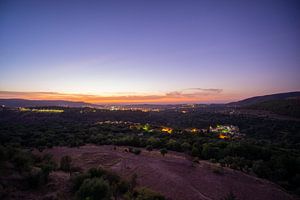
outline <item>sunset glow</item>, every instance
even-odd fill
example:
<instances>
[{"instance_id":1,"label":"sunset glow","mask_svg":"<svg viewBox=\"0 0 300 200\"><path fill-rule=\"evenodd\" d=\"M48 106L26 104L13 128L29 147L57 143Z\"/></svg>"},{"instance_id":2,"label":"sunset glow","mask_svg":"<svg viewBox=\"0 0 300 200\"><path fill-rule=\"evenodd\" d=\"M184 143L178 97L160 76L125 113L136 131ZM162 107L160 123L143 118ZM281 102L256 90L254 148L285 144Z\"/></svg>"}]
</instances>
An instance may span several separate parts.
<instances>
[{"instance_id":1,"label":"sunset glow","mask_svg":"<svg viewBox=\"0 0 300 200\"><path fill-rule=\"evenodd\" d=\"M94 1L87 3L83 1L68 3L68 1L1 1L0 6L0 98L15 98L83 101L92 103L226 103L252 96L300 90L299 73L299 54L300 50L299 39L300 31L299 27L300 15L296 6L280 1L269 3L257 1L239 2L194 1L190 3L175 1L168 3L164 1L135 1L114 3L110 2Z\"/></svg>"},{"instance_id":2,"label":"sunset glow","mask_svg":"<svg viewBox=\"0 0 300 200\"><path fill-rule=\"evenodd\" d=\"M77 94L73 94L50 92L10 92L0 91L0 97L3 98L32 99L30 100L60 100L81 101L91 103L103 104L110 103L108 104L131 103L192 103L196 103L203 102L201 103L214 102L221 102L233 100L229 97L213 90L211 91L204 91L200 88L199 91L185 92L176 92L156 94L142 95L121 95L105 96L97 95Z\"/></svg>"}]
</instances>

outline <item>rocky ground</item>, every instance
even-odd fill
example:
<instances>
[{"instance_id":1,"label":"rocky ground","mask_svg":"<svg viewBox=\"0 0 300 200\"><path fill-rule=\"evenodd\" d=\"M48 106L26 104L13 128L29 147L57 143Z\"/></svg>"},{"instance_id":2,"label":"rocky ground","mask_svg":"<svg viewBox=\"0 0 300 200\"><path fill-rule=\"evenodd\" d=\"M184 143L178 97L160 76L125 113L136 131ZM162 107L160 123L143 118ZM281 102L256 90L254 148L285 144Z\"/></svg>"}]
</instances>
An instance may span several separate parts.
<instances>
[{"instance_id":1,"label":"rocky ground","mask_svg":"<svg viewBox=\"0 0 300 200\"><path fill-rule=\"evenodd\" d=\"M57 147L45 150L43 153L49 153L53 155L55 160L58 162L62 156L68 155L72 157L74 165L81 168L82 170L86 170L92 167L103 167L116 172L124 178L130 178L135 172L139 178L137 180L139 185L148 187L164 195L167 199L178 200L219 200L231 191L240 200L291 200L296 198L290 195L278 186L268 181L251 176L241 172L226 168L220 168L217 164L213 164L205 161L201 161L196 164L192 162L190 158L181 153L171 152L163 156L157 151L148 152L144 149L140 155L136 155L125 151L126 147L122 147L104 146L86 145L79 148ZM60 193L60 195L67 194L67 186L68 174L61 172L55 172L50 175L51 180L50 185L53 188L57 188L56 192ZM43 195L51 195L51 189Z\"/></svg>"}]
</instances>

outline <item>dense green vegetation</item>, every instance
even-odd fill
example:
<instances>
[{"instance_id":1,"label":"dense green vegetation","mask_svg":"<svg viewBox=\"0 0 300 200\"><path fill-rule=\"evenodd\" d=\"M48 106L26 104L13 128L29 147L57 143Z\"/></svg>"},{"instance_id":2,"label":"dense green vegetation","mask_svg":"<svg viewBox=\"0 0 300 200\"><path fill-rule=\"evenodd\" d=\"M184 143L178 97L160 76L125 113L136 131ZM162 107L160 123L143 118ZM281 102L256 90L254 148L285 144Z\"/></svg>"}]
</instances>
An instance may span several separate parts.
<instances>
[{"instance_id":1,"label":"dense green vegetation","mask_svg":"<svg viewBox=\"0 0 300 200\"><path fill-rule=\"evenodd\" d=\"M270 111L273 113L294 117L300 118L300 99L298 98L294 99L290 99L278 100L267 101L263 102L248 106L247 108L252 109L259 110L263 110Z\"/></svg>"},{"instance_id":2,"label":"dense green vegetation","mask_svg":"<svg viewBox=\"0 0 300 200\"><path fill-rule=\"evenodd\" d=\"M34 154L27 150L22 150L17 148L0 146L0 167L1 171L0 178L0 198L3 199L10 198L10 195L9 191L16 190L27 191L40 189L47 184L49 175L52 171L61 170L68 172L77 172L71 175L72 191L72 196L78 200L103 200L118 199L120 198L126 200L164 200L165 198L161 195L147 188L139 188L136 184L136 175L133 176L130 181L124 181L121 177L114 173L100 168L98 169L93 168L84 173L79 172L72 164L72 158L68 156L62 157L59 167L52 158L52 156L48 154L41 156Z\"/></svg>"},{"instance_id":3,"label":"dense green vegetation","mask_svg":"<svg viewBox=\"0 0 300 200\"><path fill-rule=\"evenodd\" d=\"M109 171L104 170L100 168L99 169L92 168L88 172L77 175L72 178L72 189L75 194L76 199L81 200L89 199L92 200L108 200L114 198L114 199L135 200L164 200L165 198L161 195L146 188L140 188L136 187L136 180L137 176L133 175L130 181L125 181L121 179L118 175Z\"/></svg>"},{"instance_id":4,"label":"dense green vegetation","mask_svg":"<svg viewBox=\"0 0 300 200\"><path fill-rule=\"evenodd\" d=\"M47 183L50 172L57 169L57 164L52 160L52 156L48 154L42 156L34 155L30 151L12 147L13 146L0 146L0 177L6 177L4 180L0 179L1 190L0 191L0 198L5 199L10 194L6 191L10 191L12 187L21 190L30 190L39 188Z\"/></svg>"},{"instance_id":5,"label":"dense green vegetation","mask_svg":"<svg viewBox=\"0 0 300 200\"><path fill-rule=\"evenodd\" d=\"M208 112L197 110L184 114L180 112L172 111L157 112L119 111L95 110L88 108L83 109L77 108L65 108L64 113L43 113L21 112L10 110L0 111L0 140L3 147L37 148L41 151L45 148L50 148L54 146L78 146L90 143L101 145L105 144L118 145L126 145L134 147L145 147L149 151L157 148L163 155L170 150L184 152L198 158L220 163L220 165L243 171L246 173L255 174L260 177L268 179L279 184L290 191L300 194L300 155L299 151L300 131L300 124L296 121L284 121L245 115L238 116L222 114L218 112ZM193 134L181 130L193 127L201 129L208 129L209 125L230 124L238 126L245 137L238 140L226 140L218 139L213 133L201 134ZM157 130L153 131L146 129L131 129L127 124L102 124L96 123L104 120L117 121L128 121L137 123L171 127L175 130L171 134L164 133ZM104 190L109 182L104 178L91 179L84 184L88 185L92 184ZM141 152L135 148L131 151L137 155ZM82 194L86 194L86 190L82 188ZM66 159L63 163L68 163L68 159ZM68 165L66 165L65 170L68 171Z\"/></svg>"}]
</instances>

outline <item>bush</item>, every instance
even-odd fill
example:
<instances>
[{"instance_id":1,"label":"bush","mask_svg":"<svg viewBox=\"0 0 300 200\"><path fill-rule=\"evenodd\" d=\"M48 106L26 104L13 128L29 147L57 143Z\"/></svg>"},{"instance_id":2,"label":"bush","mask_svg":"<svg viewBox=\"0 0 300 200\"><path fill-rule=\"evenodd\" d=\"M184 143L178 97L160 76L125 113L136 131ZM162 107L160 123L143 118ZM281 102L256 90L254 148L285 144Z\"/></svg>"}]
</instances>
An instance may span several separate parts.
<instances>
[{"instance_id":1,"label":"bush","mask_svg":"<svg viewBox=\"0 0 300 200\"><path fill-rule=\"evenodd\" d=\"M5 156L6 158L5 153L5 148L4 147L0 145L0 163L5 160Z\"/></svg>"},{"instance_id":2,"label":"bush","mask_svg":"<svg viewBox=\"0 0 300 200\"><path fill-rule=\"evenodd\" d=\"M96 177L100 178L100 177L104 176L107 172L101 168L92 168L88 170L88 173L89 177L93 178Z\"/></svg>"},{"instance_id":3,"label":"bush","mask_svg":"<svg viewBox=\"0 0 300 200\"><path fill-rule=\"evenodd\" d=\"M83 186L86 181L87 180L100 179L106 183L110 187L108 196L111 197L113 196L116 200L119 196L120 197L126 193L130 188L130 186L128 182L122 180L120 176L119 176L113 172L107 171L103 169L99 168L100 169L92 168L88 171L88 172L74 176L72 178L72 188L73 192L76 192L77 199L82 199L86 198L91 199L90 195L83 195L86 194L86 189L83 190L82 188L87 187L91 185L90 183L85 186ZM82 189L81 191L80 193L80 189Z\"/></svg>"},{"instance_id":4,"label":"bush","mask_svg":"<svg viewBox=\"0 0 300 200\"><path fill-rule=\"evenodd\" d=\"M136 155L139 155L141 152L141 150L139 149L133 149L133 153Z\"/></svg>"},{"instance_id":5,"label":"bush","mask_svg":"<svg viewBox=\"0 0 300 200\"><path fill-rule=\"evenodd\" d=\"M40 187L40 186L46 184L48 180L49 172L39 168L34 167L29 173L25 175L25 183L24 185L26 188L33 189Z\"/></svg>"},{"instance_id":6,"label":"bush","mask_svg":"<svg viewBox=\"0 0 300 200\"><path fill-rule=\"evenodd\" d=\"M31 169L33 161L30 155L24 152L19 152L12 158L12 162L16 168L19 172L28 171Z\"/></svg>"},{"instance_id":7,"label":"bush","mask_svg":"<svg viewBox=\"0 0 300 200\"><path fill-rule=\"evenodd\" d=\"M255 161L252 168L253 172L257 175L262 178L266 178L270 176L271 172L271 170L265 162L261 160L257 161Z\"/></svg>"},{"instance_id":8,"label":"bush","mask_svg":"<svg viewBox=\"0 0 300 200\"><path fill-rule=\"evenodd\" d=\"M152 151L153 149L154 148L150 145L149 144L146 148L147 151Z\"/></svg>"},{"instance_id":9,"label":"bush","mask_svg":"<svg viewBox=\"0 0 300 200\"><path fill-rule=\"evenodd\" d=\"M224 171L222 167L218 166L212 166L212 169L213 173L220 175L223 175L224 173Z\"/></svg>"},{"instance_id":10,"label":"bush","mask_svg":"<svg viewBox=\"0 0 300 200\"><path fill-rule=\"evenodd\" d=\"M191 145L187 142L185 142L181 144L181 149L186 152L190 150L191 149Z\"/></svg>"},{"instance_id":11,"label":"bush","mask_svg":"<svg viewBox=\"0 0 300 200\"><path fill-rule=\"evenodd\" d=\"M199 156L200 152L197 147L193 147L191 153L192 156Z\"/></svg>"},{"instance_id":12,"label":"bush","mask_svg":"<svg viewBox=\"0 0 300 200\"><path fill-rule=\"evenodd\" d=\"M118 194L122 194L126 193L129 189L130 186L128 182L124 181L120 181L117 185L116 189L116 193Z\"/></svg>"},{"instance_id":13,"label":"bush","mask_svg":"<svg viewBox=\"0 0 300 200\"><path fill-rule=\"evenodd\" d=\"M162 196L162 195L151 190L147 188L143 188L145 187L141 188L140 188L136 190L135 190L134 194L135 192L134 196L136 196L135 200L165 200L164 196Z\"/></svg>"},{"instance_id":14,"label":"bush","mask_svg":"<svg viewBox=\"0 0 300 200\"><path fill-rule=\"evenodd\" d=\"M160 152L163 156L168 153L167 149L164 148L160 150Z\"/></svg>"},{"instance_id":15,"label":"bush","mask_svg":"<svg viewBox=\"0 0 300 200\"><path fill-rule=\"evenodd\" d=\"M70 172L71 170L71 164L72 160L70 156L63 156L60 161L60 169L66 172Z\"/></svg>"},{"instance_id":16,"label":"bush","mask_svg":"<svg viewBox=\"0 0 300 200\"><path fill-rule=\"evenodd\" d=\"M204 159L212 159L210 158L218 159L220 152L220 148L215 146L214 145L214 144L207 143L203 145L203 148L202 153L201 153Z\"/></svg>"},{"instance_id":17,"label":"bush","mask_svg":"<svg viewBox=\"0 0 300 200\"><path fill-rule=\"evenodd\" d=\"M110 187L107 181L106 181L101 178L87 178L89 179L85 179L84 181L77 192L76 193L76 198L79 200L87 200L85 199L92 200L106 200L110 199Z\"/></svg>"},{"instance_id":18,"label":"bush","mask_svg":"<svg viewBox=\"0 0 300 200\"><path fill-rule=\"evenodd\" d=\"M86 179L90 178L89 174L79 174L77 175L72 177L71 181L72 183L72 189L74 192L78 191L80 187L84 181Z\"/></svg>"}]
</instances>

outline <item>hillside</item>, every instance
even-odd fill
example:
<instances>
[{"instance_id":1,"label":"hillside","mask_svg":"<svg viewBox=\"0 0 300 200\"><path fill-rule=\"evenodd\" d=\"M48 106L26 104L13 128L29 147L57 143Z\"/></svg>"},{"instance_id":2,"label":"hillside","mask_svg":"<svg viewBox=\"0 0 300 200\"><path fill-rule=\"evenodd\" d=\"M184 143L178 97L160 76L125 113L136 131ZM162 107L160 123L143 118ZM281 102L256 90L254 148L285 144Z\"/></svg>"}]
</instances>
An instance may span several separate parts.
<instances>
[{"instance_id":1,"label":"hillside","mask_svg":"<svg viewBox=\"0 0 300 200\"><path fill-rule=\"evenodd\" d=\"M275 100L267 101L251 105L246 107L248 109L259 110L263 110L272 112L277 114L284 115L292 117L300 118L300 99L286 99L282 100Z\"/></svg>"},{"instance_id":2,"label":"hillside","mask_svg":"<svg viewBox=\"0 0 300 200\"><path fill-rule=\"evenodd\" d=\"M253 97L236 102L229 103L228 105L231 106L239 107L241 109L253 110L266 111L276 114L281 115L297 118L300 118L300 92L290 92L288 93L282 93L269 95Z\"/></svg>"},{"instance_id":3,"label":"hillside","mask_svg":"<svg viewBox=\"0 0 300 200\"><path fill-rule=\"evenodd\" d=\"M276 185L268 181L251 176L245 174L228 168L222 168L218 165L203 161L199 161L199 163L193 163L185 154L170 151L164 157L158 151L154 150L150 152L143 149L140 155L135 155L125 151L126 147L117 147L114 151L114 146L104 146L86 145L79 148L55 147L51 149L47 149L42 154L48 154L53 155L54 160L58 163L62 156L72 156L74 165L86 171L88 168L100 166L113 171L119 174L126 179L129 179L133 174L137 174L137 182L139 186L147 187L164 195L167 199L180 200L192 199L205 200L216 200L221 199L231 191L238 199L249 200L260 200L264 199L283 200L292 200L294 198Z\"/></svg>"},{"instance_id":4,"label":"hillside","mask_svg":"<svg viewBox=\"0 0 300 200\"><path fill-rule=\"evenodd\" d=\"M257 96L245 99L240 101L234 102L227 104L230 106L239 106L243 107L244 106L248 106L264 102L269 101L282 100L298 98L300 97L300 92L295 92L282 93L267 95L261 96Z\"/></svg>"}]
</instances>

